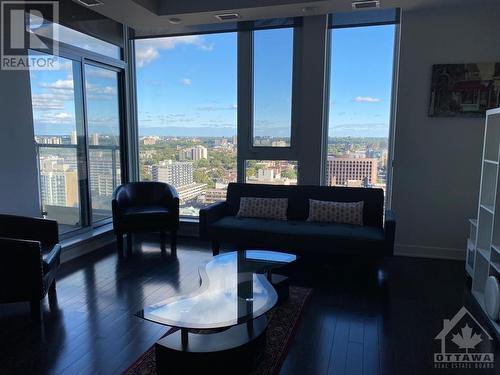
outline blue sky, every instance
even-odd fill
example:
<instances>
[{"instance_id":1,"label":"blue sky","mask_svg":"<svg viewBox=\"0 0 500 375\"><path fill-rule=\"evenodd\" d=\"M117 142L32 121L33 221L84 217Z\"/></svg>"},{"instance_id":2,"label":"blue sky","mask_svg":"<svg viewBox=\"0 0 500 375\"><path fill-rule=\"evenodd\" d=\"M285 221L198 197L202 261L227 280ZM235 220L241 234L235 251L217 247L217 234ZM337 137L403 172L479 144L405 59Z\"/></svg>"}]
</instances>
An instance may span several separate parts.
<instances>
[{"instance_id":1,"label":"blue sky","mask_svg":"<svg viewBox=\"0 0 500 375\"><path fill-rule=\"evenodd\" d=\"M333 30L332 39L331 73L329 119L329 136L372 136L387 137L389 129L394 47L395 25L385 25L368 27L337 29Z\"/></svg>"},{"instance_id":2,"label":"blue sky","mask_svg":"<svg viewBox=\"0 0 500 375\"><path fill-rule=\"evenodd\" d=\"M225 34L142 40L136 42L137 56L137 81L140 134L183 135L231 135L236 133L236 75L236 34ZM394 39L394 25L333 30L332 42L332 65L330 103L330 136L387 136L388 132ZM254 85L254 118L256 135L289 136L291 115L292 57L293 34L291 29L276 29L256 32L254 44Z\"/></svg>"},{"instance_id":3,"label":"blue sky","mask_svg":"<svg viewBox=\"0 0 500 375\"><path fill-rule=\"evenodd\" d=\"M237 108L237 37L235 33L137 40L136 48L138 114L140 135L230 136L236 134ZM394 38L394 25L333 30L332 39L332 62L330 104L330 136L388 136ZM292 57L292 29L275 29L255 32L254 59L254 118L256 135L289 136L291 117ZM59 71L31 71L31 80L36 134L70 134L75 128L75 111L72 63L61 58ZM116 114L117 93L115 73L92 69L87 72L89 91L89 126L91 132L116 134L118 121Z\"/></svg>"},{"instance_id":4,"label":"blue sky","mask_svg":"<svg viewBox=\"0 0 500 375\"><path fill-rule=\"evenodd\" d=\"M80 75L79 64L74 65L70 59L58 58L58 70L40 70L30 71L31 91L33 107L34 127L35 135L70 135L72 131L76 131L75 84L75 78ZM87 109L89 134L93 133L119 135L117 74L118 73L89 65L85 65Z\"/></svg>"}]
</instances>

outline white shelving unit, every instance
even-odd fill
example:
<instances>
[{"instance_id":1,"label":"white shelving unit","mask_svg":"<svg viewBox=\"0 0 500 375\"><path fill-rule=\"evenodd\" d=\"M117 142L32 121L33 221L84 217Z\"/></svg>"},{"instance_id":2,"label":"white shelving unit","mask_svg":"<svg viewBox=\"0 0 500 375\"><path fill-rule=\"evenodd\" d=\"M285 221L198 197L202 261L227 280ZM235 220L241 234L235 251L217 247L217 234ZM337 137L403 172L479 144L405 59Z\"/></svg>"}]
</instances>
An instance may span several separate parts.
<instances>
[{"instance_id":1,"label":"white shelving unit","mask_svg":"<svg viewBox=\"0 0 500 375\"><path fill-rule=\"evenodd\" d=\"M484 291L487 278L491 275L496 276L500 281L500 179L499 172L500 150L500 108L487 111L480 188L478 214L477 219L470 219L470 229L467 243L466 264L466 271L472 278L472 293L484 311ZM500 336L500 320L489 320Z\"/></svg>"}]
</instances>

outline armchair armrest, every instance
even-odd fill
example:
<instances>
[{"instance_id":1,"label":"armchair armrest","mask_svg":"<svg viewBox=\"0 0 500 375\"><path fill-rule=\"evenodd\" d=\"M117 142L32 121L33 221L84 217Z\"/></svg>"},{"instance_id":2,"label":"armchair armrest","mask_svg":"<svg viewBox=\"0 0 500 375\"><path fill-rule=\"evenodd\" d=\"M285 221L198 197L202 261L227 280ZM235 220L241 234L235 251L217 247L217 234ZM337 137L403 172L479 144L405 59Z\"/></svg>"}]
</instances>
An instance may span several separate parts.
<instances>
[{"instance_id":1,"label":"armchair armrest","mask_svg":"<svg viewBox=\"0 0 500 375\"><path fill-rule=\"evenodd\" d=\"M167 190L167 191L170 195L170 198L175 200L176 198L178 201L179 197L177 191L174 186L170 185L171 184L166 184Z\"/></svg>"},{"instance_id":2,"label":"armchair armrest","mask_svg":"<svg viewBox=\"0 0 500 375\"><path fill-rule=\"evenodd\" d=\"M209 232L211 224L220 219L226 215L226 207L227 205L225 201L214 203L206 207L201 209L199 213L199 226L200 238L205 239L210 239Z\"/></svg>"},{"instance_id":3,"label":"armchair armrest","mask_svg":"<svg viewBox=\"0 0 500 375\"><path fill-rule=\"evenodd\" d=\"M5 238L0 238L0 255L3 259L0 263L0 300L13 302L34 299L42 298L44 294L43 271L40 241Z\"/></svg>"},{"instance_id":4,"label":"armchair armrest","mask_svg":"<svg viewBox=\"0 0 500 375\"><path fill-rule=\"evenodd\" d=\"M45 245L55 244L59 242L59 236L57 221L40 218L36 218L12 215L0 214L0 237L12 238L16 239L38 241Z\"/></svg>"},{"instance_id":5,"label":"armchair armrest","mask_svg":"<svg viewBox=\"0 0 500 375\"><path fill-rule=\"evenodd\" d=\"M178 224L179 220L179 198L178 193L174 186L170 185L171 184L166 184L167 189L167 193L169 196L168 202L168 206L172 213L174 222Z\"/></svg>"},{"instance_id":6,"label":"armchair armrest","mask_svg":"<svg viewBox=\"0 0 500 375\"><path fill-rule=\"evenodd\" d=\"M392 210L386 210L385 215L385 221L384 226L385 238L387 249L387 255L393 255L394 251L395 232L396 226L396 213Z\"/></svg>"}]
</instances>

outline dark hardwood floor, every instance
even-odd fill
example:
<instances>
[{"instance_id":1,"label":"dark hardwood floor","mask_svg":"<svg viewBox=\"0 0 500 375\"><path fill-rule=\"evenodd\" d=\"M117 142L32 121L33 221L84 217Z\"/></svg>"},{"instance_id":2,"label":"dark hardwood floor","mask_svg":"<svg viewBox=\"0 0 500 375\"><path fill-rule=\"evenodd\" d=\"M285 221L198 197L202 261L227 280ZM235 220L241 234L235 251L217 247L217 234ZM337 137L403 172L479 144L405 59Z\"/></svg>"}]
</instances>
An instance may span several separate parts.
<instances>
[{"instance_id":1,"label":"dark hardwood floor","mask_svg":"<svg viewBox=\"0 0 500 375\"><path fill-rule=\"evenodd\" d=\"M314 291L282 369L281 374L458 374L495 373L494 370L451 370L433 369L433 354L440 347L434 338L442 328L444 319L450 319L464 304L482 324L484 319L467 289L463 262L394 257L380 262L377 270L356 258L313 261L304 257L290 272L292 284L312 287ZM143 307L174 295L196 289L199 285L198 264L211 258L208 244L189 239L181 239L177 258L161 255L158 243L150 240L136 241L136 253L126 260L119 260L112 245L63 265L57 280L57 301L44 301L44 323L40 326L31 323L28 304L0 304L0 374L120 374L167 331L166 327L137 318L134 314ZM496 374L500 372L498 340L494 340ZM492 330L485 322L485 328Z\"/></svg>"}]
</instances>

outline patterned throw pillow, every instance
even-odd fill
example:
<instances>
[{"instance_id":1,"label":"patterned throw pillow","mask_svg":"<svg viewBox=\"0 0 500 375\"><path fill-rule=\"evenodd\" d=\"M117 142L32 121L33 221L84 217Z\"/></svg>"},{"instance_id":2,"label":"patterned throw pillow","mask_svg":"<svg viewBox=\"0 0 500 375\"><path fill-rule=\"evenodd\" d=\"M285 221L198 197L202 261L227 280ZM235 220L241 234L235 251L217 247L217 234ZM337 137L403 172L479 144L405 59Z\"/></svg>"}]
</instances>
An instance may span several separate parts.
<instances>
[{"instance_id":1,"label":"patterned throw pillow","mask_svg":"<svg viewBox=\"0 0 500 375\"><path fill-rule=\"evenodd\" d=\"M288 198L268 198L246 197L241 197L239 210L236 217L263 218L286 220L287 216Z\"/></svg>"},{"instance_id":2,"label":"patterned throw pillow","mask_svg":"<svg viewBox=\"0 0 500 375\"><path fill-rule=\"evenodd\" d=\"M309 216L307 221L318 222L332 222L350 224L359 225L363 225L363 207L364 203L363 201L357 202L344 202L322 201L309 199Z\"/></svg>"}]
</instances>

